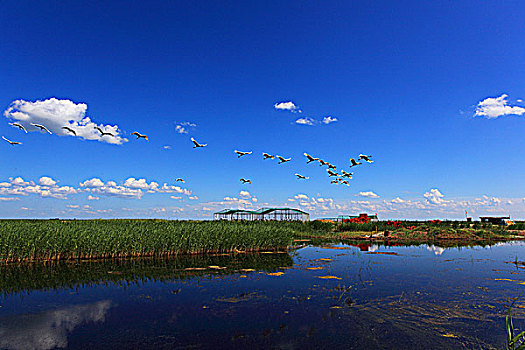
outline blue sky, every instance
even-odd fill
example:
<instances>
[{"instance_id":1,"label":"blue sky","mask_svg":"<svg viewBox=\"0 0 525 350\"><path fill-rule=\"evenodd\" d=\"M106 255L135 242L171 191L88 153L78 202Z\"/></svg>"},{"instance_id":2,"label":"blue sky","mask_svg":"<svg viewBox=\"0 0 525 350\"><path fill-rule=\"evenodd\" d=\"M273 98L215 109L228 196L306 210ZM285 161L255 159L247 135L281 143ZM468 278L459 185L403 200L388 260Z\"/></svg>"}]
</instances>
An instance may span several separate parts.
<instances>
[{"instance_id":1,"label":"blue sky","mask_svg":"<svg viewBox=\"0 0 525 350\"><path fill-rule=\"evenodd\" d=\"M0 209L3 217L139 217L210 218L213 211L228 207L292 206L304 208L316 217L363 212L379 213L381 218L463 218L465 209L474 216L495 213L525 219L525 159L523 141L525 126L525 46L524 3L519 1L397 2L267 1L75 2L8 1L0 4L0 77L1 135L23 145L0 144ZM307 163L302 152L318 156L348 171L349 159L362 153L372 155L375 163L356 166L349 186L331 184L324 167ZM71 120L84 125L81 137L62 135L61 126ZM293 158L291 162L277 165L277 161L262 160L262 151ZM29 122L39 122L53 129L51 135L31 130ZM98 125L118 135L101 139L91 126ZM297 110L281 110L273 107L280 102L293 102ZM9 124L18 121L29 128L27 134ZM190 137L209 146L193 150ZM134 130L147 135L151 141L135 140ZM236 149L254 153L239 159L232 151ZM240 177L252 179L252 185L241 185ZM308 176L309 180L296 180L295 172ZM326 116L337 120L327 124L321 122ZM298 120L310 120L313 125L297 124ZM186 183L173 182L180 176Z\"/></svg>"}]
</instances>

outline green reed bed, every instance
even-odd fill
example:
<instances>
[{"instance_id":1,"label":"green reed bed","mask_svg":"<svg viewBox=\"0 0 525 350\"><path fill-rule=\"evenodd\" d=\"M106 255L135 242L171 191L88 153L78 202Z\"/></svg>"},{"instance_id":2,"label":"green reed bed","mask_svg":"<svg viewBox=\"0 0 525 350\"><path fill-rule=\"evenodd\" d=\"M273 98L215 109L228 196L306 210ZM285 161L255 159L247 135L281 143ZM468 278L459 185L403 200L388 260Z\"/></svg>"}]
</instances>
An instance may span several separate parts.
<instances>
[{"instance_id":1,"label":"green reed bed","mask_svg":"<svg viewBox=\"0 0 525 350\"><path fill-rule=\"evenodd\" d=\"M284 250L292 241L293 227L276 222L236 222L214 221L174 221L152 220L73 220L69 221L51 220L0 220L0 261L4 263L26 261L38 261L149 256L164 256L184 254L222 253L267 250Z\"/></svg>"}]
</instances>

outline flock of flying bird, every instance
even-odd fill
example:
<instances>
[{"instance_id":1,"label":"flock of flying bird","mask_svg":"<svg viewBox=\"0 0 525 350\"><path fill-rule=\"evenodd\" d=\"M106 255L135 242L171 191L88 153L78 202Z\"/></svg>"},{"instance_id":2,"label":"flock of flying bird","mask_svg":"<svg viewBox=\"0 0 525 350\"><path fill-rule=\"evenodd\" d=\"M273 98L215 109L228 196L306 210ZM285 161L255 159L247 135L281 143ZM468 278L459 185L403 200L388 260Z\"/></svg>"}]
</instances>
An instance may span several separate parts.
<instances>
[{"instance_id":1,"label":"flock of flying bird","mask_svg":"<svg viewBox=\"0 0 525 350\"><path fill-rule=\"evenodd\" d=\"M353 173L341 169L341 174L337 173L337 167L334 165L322 159L314 157L305 152L304 155L307 159L307 164L318 161L320 166L327 166L326 170L329 178L336 177L330 182L333 184L343 184L349 186L348 180L352 179ZM362 160L373 164L372 156L368 155L360 154L357 161L353 158L350 158L350 168L362 164L358 160ZM263 152L262 152L263 160L279 158L278 164L289 162L293 158L285 158L279 155L273 155ZM106 136L115 137L115 135L109 132L104 132L100 127L96 126L93 128L98 131L101 137ZM51 131L42 124L31 123L29 124L52 135ZM243 151L234 150L238 157L238 158L253 154L252 150L247 152ZM206 147L208 144L200 144L192 137L190 138L194 145L193 148L199 148ZM9 124L22 130L26 133L28 132L23 125L17 122L9 123ZM144 138L146 141L150 141L147 136L136 132L130 134L136 136L136 139ZM77 132L72 128L64 125L63 129L76 136L77 136ZM310 178L295 172L295 176L300 180L307 180ZM12 145L18 145L22 142L12 141L2 136L3 139ZM248 183L251 184L251 179L242 178L238 180L244 184ZM177 178L174 182L186 182L181 178Z\"/></svg>"},{"instance_id":2,"label":"flock of flying bird","mask_svg":"<svg viewBox=\"0 0 525 350\"><path fill-rule=\"evenodd\" d=\"M113 133L103 131L100 127L96 126L93 128L98 131L101 137L106 136L115 137ZM48 128L41 124L31 123L29 124L37 128L50 134L53 134ZM20 129L27 133L26 128L21 124L17 122L10 123L8 124ZM135 135L137 139L143 138L147 141L149 141L148 137L137 132L134 132L130 135ZM64 125L63 129L76 136L77 136L77 132L72 128ZM3 139L12 145L18 145L23 144L20 142L12 141L2 136L2 140Z\"/></svg>"},{"instance_id":3,"label":"flock of flying bird","mask_svg":"<svg viewBox=\"0 0 525 350\"><path fill-rule=\"evenodd\" d=\"M307 159L307 164L317 161L322 166L327 166L326 170L329 177L336 177L330 182L333 184L343 184L349 186L348 180L352 179L353 173L341 169L341 174L337 173L337 167L334 165L322 159L314 157L305 152L304 155ZM263 152L262 154L263 160L279 158L278 164L289 162L293 158L285 158L279 155L273 155ZM358 160L362 160L373 164L372 156L368 155L360 154ZM234 150L238 157L238 158L252 154L252 151L242 151ZM192 136L191 140L194 144L193 148L199 148L207 146L207 144L199 144ZM353 158L350 158L350 168L362 164L362 163ZM295 176L300 180L307 180L310 178L295 172ZM244 184L248 183L252 184L251 179L241 178L238 180ZM178 178L177 180L183 180Z\"/></svg>"}]
</instances>

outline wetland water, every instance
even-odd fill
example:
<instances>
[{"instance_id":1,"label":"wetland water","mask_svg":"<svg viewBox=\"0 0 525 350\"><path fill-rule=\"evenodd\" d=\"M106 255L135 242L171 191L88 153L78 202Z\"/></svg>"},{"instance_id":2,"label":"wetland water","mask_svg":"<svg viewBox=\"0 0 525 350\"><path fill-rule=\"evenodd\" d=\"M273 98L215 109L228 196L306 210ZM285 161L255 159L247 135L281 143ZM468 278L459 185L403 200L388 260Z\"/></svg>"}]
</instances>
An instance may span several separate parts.
<instances>
[{"instance_id":1,"label":"wetland water","mask_svg":"<svg viewBox=\"0 0 525 350\"><path fill-rule=\"evenodd\" d=\"M500 349L505 347L505 314L510 298L515 298L525 289L524 266L508 262L524 259L525 243L515 242L483 247L443 248L423 245L406 247L336 245L308 246L289 253L199 257L164 260L141 259L122 261L0 267L0 349L106 348L248 348L355 348ZM516 304L513 314L516 328L525 329L525 297Z\"/></svg>"}]
</instances>

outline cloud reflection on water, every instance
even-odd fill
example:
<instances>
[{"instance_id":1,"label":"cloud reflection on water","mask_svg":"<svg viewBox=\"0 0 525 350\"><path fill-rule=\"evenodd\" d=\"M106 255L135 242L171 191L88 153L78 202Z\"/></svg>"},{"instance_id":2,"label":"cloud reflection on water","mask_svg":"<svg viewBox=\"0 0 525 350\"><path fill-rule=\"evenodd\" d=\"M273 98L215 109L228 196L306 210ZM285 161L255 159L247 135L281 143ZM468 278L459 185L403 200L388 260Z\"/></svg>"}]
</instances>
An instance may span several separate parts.
<instances>
[{"instance_id":1,"label":"cloud reflection on water","mask_svg":"<svg viewBox=\"0 0 525 350\"><path fill-rule=\"evenodd\" d=\"M80 305L33 314L18 315L13 317L7 317L0 319L0 348L5 349L30 349L41 350L67 347L68 343L67 335L81 324L91 322L104 322L107 313L112 303L109 299L91 304Z\"/></svg>"}]
</instances>

